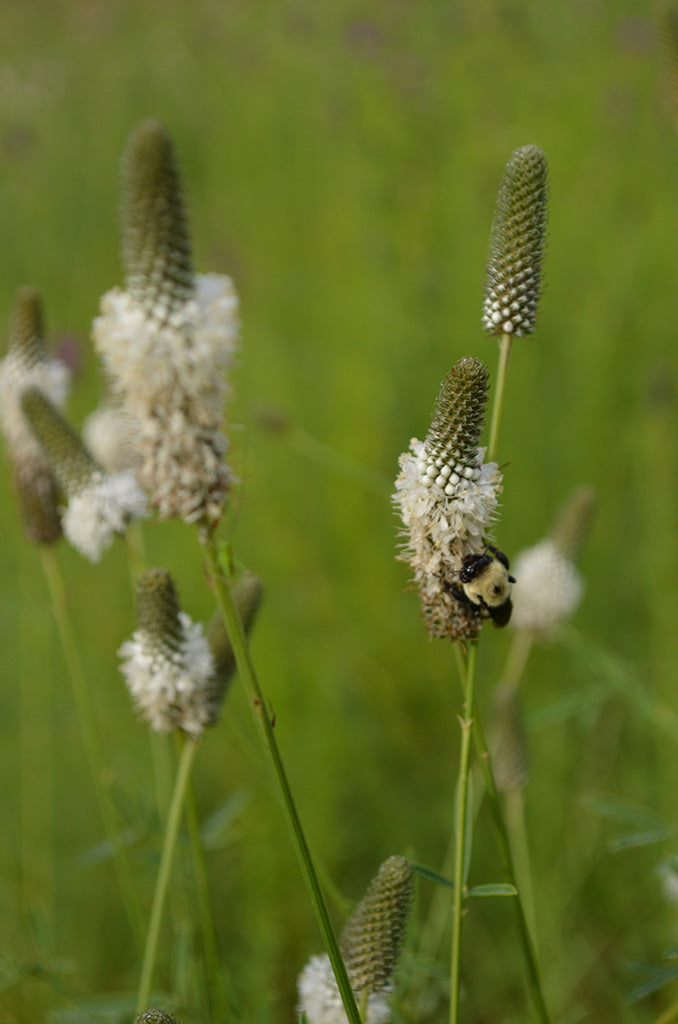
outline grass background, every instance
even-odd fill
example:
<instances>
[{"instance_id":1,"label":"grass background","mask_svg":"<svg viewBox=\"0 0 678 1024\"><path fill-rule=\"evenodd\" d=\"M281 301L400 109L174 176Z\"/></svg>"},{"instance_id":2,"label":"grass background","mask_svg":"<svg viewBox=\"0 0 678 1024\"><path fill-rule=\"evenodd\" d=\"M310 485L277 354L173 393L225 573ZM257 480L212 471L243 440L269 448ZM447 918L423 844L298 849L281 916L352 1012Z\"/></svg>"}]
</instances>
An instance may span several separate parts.
<instances>
[{"instance_id":1,"label":"grass background","mask_svg":"<svg viewBox=\"0 0 678 1024\"><path fill-rule=\"evenodd\" d=\"M427 641L405 570L394 561L395 520L389 501L399 453L426 430L438 383L458 357L478 354L495 370L495 344L481 335L480 316L487 239L502 168L515 146L536 141L550 157L552 195L547 280L537 335L514 346L500 452L507 468L499 543L510 554L544 535L561 501L579 482L593 483L600 497L596 525L581 561L588 592L576 619L579 640L538 650L529 664L524 693L533 761L527 808L546 986L556 1021L652 1021L674 996L670 990L628 1006L624 999L644 975L633 963L655 964L678 944L676 908L665 898L657 865L676 851L672 839L615 853L609 845L633 823L612 798L647 809L646 819L673 823L677 775L672 729L676 675L678 453L676 423L676 239L678 235L678 139L661 91L655 23L646 4L579 0L547 8L539 2L348 2L64 2L4 5L0 56L0 296L7 315L16 286L33 283L43 294L50 337L76 355L80 370L69 411L78 424L100 398L101 376L88 337L101 293L121 280L116 217L119 158L130 128L149 113L168 123L182 160L198 269L231 273L241 294L243 339L231 408L233 459L242 480L231 509L236 554L265 581L266 600L254 639L254 653L313 851L347 903L359 898L381 861L397 851L438 867L451 831L459 693L450 646ZM9 487L1 488L0 743L0 1021L116 1019L113 999L135 988L137 969L109 860L96 857L103 836L37 553L24 542ZM208 861L219 934L239 1021L292 1020L295 977L320 941L244 698L235 685L219 726L205 738L195 776L201 815L233 812ZM117 546L94 568L63 546L59 551L117 797L140 838L132 851L143 906L150 904L157 850L147 730L131 714L114 653L135 625L124 551ZM474 902L465 924L466 1020L528 1022L515 934L505 901ZM146 528L150 561L171 569L187 612L206 619L213 609L191 532L172 523ZM182 1021L203 1020L180 885L157 989L174 991ZM472 883L502 880L493 835L481 810L474 839ZM492 631L481 646L481 699L488 704L511 638ZM413 930L425 916L432 890L421 883ZM94 996L102 1005L78 1018L74 1009ZM445 1019L441 1003L425 1019Z\"/></svg>"}]
</instances>

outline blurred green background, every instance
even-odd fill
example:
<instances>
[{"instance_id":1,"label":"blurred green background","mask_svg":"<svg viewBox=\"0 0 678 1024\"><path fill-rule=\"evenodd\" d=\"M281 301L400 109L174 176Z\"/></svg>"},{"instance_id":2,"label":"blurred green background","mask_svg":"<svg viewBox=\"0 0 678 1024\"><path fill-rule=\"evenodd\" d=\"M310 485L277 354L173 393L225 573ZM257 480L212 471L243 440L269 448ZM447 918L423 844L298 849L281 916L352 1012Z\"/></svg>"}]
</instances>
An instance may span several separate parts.
<instances>
[{"instance_id":1,"label":"blurred green background","mask_svg":"<svg viewBox=\"0 0 678 1024\"><path fill-rule=\"evenodd\" d=\"M654 13L640 2L475 2L193 0L5 3L0 36L0 307L8 315L15 287L34 284L44 297L49 336L80 361L69 413L78 425L100 398L102 379L88 336L101 293L121 281L117 225L119 159L129 130L148 114L166 121L181 157L198 269L230 273L241 295L243 331L230 414L233 463L241 480L232 507L235 555L264 579L266 599L254 636L254 654L313 852L348 906L392 852L439 868L451 833L460 693L450 645L428 642L405 568L394 561L397 523L390 504L399 453L426 430L439 381L463 354L481 356L495 373L496 347L479 326L487 240L502 170L515 146L537 142L550 157L552 197L545 288L536 335L514 345L500 449L506 480L498 542L509 555L542 537L571 488L589 482L599 493L598 518L580 563L588 591L576 617L577 641L538 649L528 665L524 694L531 749L531 780L526 799L543 967L555 1021L653 1021L678 993L669 989L629 1005L626 998L678 944L678 915L663 889L660 863L673 855L677 776L674 728L678 599L676 373L678 153L675 118L663 96ZM136 986L138 970L109 859L99 856L102 831L37 551L25 543L9 486L0 489L0 730L0 1022L116 1019L113 1001ZM202 818L223 810L230 825L218 831L208 861L219 936L238 1021L292 1021L296 974L321 943L245 700L236 682L219 725L204 740L195 775ZM143 908L148 911L159 848L147 730L131 713L114 652L135 626L127 563L120 544L93 567L63 545L59 551L117 800L138 839L131 849ZM464 927L465 1018L480 1024L531 1020L508 901L473 902ZM181 1021L204 1021L182 886L178 885L155 988L175 994ZM213 610L193 536L177 523L145 528L150 561L171 569L187 612L206 619ZM503 880L491 825L481 808L474 839L472 883ZM481 645L480 698L487 706L511 637L488 629ZM662 842L613 851L634 820L629 804L639 808L635 823L668 824ZM411 949L433 893L420 883ZM74 1006L95 997L101 1010L74 1017ZM410 957L404 971L411 980L425 969ZM445 1019L444 1002L432 1003L431 1023Z\"/></svg>"}]
</instances>

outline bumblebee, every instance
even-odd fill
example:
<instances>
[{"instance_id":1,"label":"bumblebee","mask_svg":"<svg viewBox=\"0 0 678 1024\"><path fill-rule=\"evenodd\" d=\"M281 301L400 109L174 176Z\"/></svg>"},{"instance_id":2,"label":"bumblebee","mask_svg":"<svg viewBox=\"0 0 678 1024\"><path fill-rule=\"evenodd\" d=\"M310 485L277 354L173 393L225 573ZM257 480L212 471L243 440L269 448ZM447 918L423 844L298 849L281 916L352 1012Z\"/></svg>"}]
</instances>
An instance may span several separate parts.
<instances>
[{"instance_id":1,"label":"bumblebee","mask_svg":"<svg viewBox=\"0 0 678 1024\"><path fill-rule=\"evenodd\" d=\"M509 561L506 555L493 546L489 545L484 552L465 555L458 577L460 586L445 583L446 587L456 599L467 605L479 615L491 618L495 626L502 627L507 626L512 613L511 590L515 579L509 573Z\"/></svg>"}]
</instances>

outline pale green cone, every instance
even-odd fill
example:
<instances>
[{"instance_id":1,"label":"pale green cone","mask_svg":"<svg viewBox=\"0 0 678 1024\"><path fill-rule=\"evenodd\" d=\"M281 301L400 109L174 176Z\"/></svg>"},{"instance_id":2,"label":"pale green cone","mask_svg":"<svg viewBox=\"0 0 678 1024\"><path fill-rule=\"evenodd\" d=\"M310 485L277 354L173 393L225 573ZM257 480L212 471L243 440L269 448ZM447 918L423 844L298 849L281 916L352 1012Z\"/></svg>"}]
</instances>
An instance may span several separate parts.
<instances>
[{"instance_id":1,"label":"pale green cone","mask_svg":"<svg viewBox=\"0 0 678 1024\"><path fill-rule=\"evenodd\" d=\"M173 313L182 309L193 294L194 284L190 239L175 151L169 132L160 121L150 118L140 123L130 135L123 160L121 218L122 230L122 250L127 292L159 325L170 321Z\"/></svg>"},{"instance_id":2,"label":"pale green cone","mask_svg":"<svg viewBox=\"0 0 678 1024\"><path fill-rule=\"evenodd\" d=\"M483 318L483 326L489 334L523 336L534 332L538 302L541 294L548 207L548 166L545 154L537 145L527 145L515 150L508 163L499 191L495 218L491 228Z\"/></svg>"}]
</instances>

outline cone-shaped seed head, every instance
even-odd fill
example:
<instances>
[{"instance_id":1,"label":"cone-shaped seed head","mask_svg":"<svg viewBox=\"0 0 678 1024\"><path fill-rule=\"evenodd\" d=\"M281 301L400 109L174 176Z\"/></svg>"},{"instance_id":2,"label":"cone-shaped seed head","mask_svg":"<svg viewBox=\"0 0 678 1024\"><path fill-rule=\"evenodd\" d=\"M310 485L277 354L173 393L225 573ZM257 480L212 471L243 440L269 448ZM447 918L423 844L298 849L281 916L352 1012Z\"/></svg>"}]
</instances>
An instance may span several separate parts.
<instances>
[{"instance_id":1,"label":"cone-shaped seed head","mask_svg":"<svg viewBox=\"0 0 678 1024\"><path fill-rule=\"evenodd\" d=\"M21 353L26 365L33 366L37 363L44 361L48 358L44 337L42 306L39 294L36 289L29 287L21 287L15 294L9 325L8 350L15 350Z\"/></svg>"},{"instance_id":2,"label":"cone-shaped seed head","mask_svg":"<svg viewBox=\"0 0 678 1024\"><path fill-rule=\"evenodd\" d=\"M515 791L524 788L527 784L529 776L529 757L520 696L517 688L512 684L505 684L497 690L494 703L494 739L492 761L493 772L497 788L501 792Z\"/></svg>"},{"instance_id":3,"label":"cone-shaped seed head","mask_svg":"<svg viewBox=\"0 0 678 1024\"><path fill-rule=\"evenodd\" d=\"M430 427L425 442L426 453L433 459L442 458L448 465L475 466L477 459L477 449L483 428L489 378L488 370L480 359L467 357L458 361L443 381L435 403Z\"/></svg>"},{"instance_id":4,"label":"cone-shaped seed head","mask_svg":"<svg viewBox=\"0 0 678 1024\"><path fill-rule=\"evenodd\" d=\"M61 519L58 509L59 499L59 492L54 475L46 461L39 459L28 459L15 464L12 478L12 482L16 492L25 536L31 543L42 544L51 544L58 540L62 534Z\"/></svg>"},{"instance_id":5,"label":"cone-shaped seed head","mask_svg":"<svg viewBox=\"0 0 678 1024\"><path fill-rule=\"evenodd\" d=\"M166 569L148 569L137 583L137 621L140 629L144 631L152 646L161 650L175 652L180 649L183 633L179 619L179 598L171 576Z\"/></svg>"},{"instance_id":6,"label":"cone-shaped seed head","mask_svg":"<svg viewBox=\"0 0 678 1024\"><path fill-rule=\"evenodd\" d=\"M510 334L520 336L534 333L537 305L541 294L543 261L546 233L548 198L548 164L544 153L538 146L528 145L515 150L508 164L500 187L495 218L491 229L485 300L483 310L483 326L492 335Z\"/></svg>"},{"instance_id":7,"label":"cone-shaped seed head","mask_svg":"<svg viewBox=\"0 0 678 1024\"><path fill-rule=\"evenodd\" d=\"M566 559L575 560L588 534L596 505L596 492L592 487L584 485L576 489L570 496L561 509L550 533L550 538L558 552Z\"/></svg>"},{"instance_id":8,"label":"cone-shaped seed head","mask_svg":"<svg viewBox=\"0 0 678 1024\"><path fill-rule=\"evenodd\" d=\"M341 946L352 987L357 992L378 993L388 986L400 954L414 887L413 871L407 859L401 856L393 856L384 862L369 887L365 896L348 922L341 939Z\"/></svg>"},{"instance_id":9,"label":"cone-shaped seed head","mask_svg":"<svg viewBox=\"0 0 678 1024\"><path fill-rule=\"evenodd\" d=\"M134 1024L179 1024L176 1018L159 1009L151 1008L135 1016Z\"/></svg>"},{"instance_id":10,"label":"cone-shaped seed head","mask_svg":"<svg viewBox=\"0 0 678 1024\"><path fill-rule=\"evenodd\" d=\"M185 212L180 178L173 145L167 129L156 119L148 119L139 124L131 134L123 161L122 206L122 242L127 290L145 311L159 323L165 323L175 311L182 308L192 295L194 279L192 267L190 239Z\"/></svg>"},{"instance_id":11,"label":"cone-shaped seed head","mask_svg":"<svg viewBox=\"0 0 678 1024\"><path fill-rule=\"evenodd\" d=\"M50 464L60 486L70 496L78 493L100 469L72 427L48 399L38 389L30 388L22 395L21 406L24 414L34 434Z\"/></svg>"}]
</instances>

